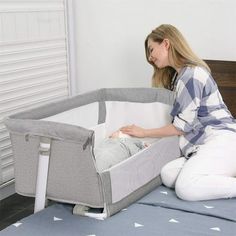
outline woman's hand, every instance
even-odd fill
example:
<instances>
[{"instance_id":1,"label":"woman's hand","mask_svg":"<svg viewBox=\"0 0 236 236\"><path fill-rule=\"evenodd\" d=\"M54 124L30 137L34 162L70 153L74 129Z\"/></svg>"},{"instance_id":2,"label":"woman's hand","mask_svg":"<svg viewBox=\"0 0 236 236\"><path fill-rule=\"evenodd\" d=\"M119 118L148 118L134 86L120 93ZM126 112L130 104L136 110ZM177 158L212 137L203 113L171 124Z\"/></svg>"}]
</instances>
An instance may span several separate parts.
<instances>
[{"instance_id":1,"label":"woman's hand","mask_svg":"<svg viewBox=\"0 0 236 236\"><path fill-rule=\"evenodd\" d=\"M126 126L120 128L120 132L121 131L124 133L132 136L141 138L146 137L145 130L144 128L137 126L133 124L134 125L130 125Z\"/></svg>"}]
</instances>

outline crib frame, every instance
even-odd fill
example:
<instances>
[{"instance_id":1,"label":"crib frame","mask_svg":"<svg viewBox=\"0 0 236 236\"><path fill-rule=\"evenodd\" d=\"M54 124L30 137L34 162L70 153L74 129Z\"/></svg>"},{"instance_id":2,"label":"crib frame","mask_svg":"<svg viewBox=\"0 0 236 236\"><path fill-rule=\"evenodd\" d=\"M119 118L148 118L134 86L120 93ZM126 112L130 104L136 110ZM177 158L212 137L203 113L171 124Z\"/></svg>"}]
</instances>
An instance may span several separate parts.
<instances>
[{"instance_id":1,"label":"crib frame","mask_svg":"<svg viewBox=\"0 0 236 236\"><path fill-rule=\"evenodd\" d=\"M107 217L112 215L134 202L161 184L160 173L161 167L168 162L180 156L178 137L173 137L163 138L146 150L111 168L102 172L98 172L93 154L94 140L94 131L83 127L42 120L47 117L78 107L97 102L99 109L98 119L97 124L105 123L106 117L106 101L125 101L137 103L146 103L159 102L172 106L175 96L174 92L165 89L155 88L108 88L89 92L67 99L15 114L5 119L5 123L10 133L13 149L15 165L15 170L16 192L22 195L36 197L35 204L35 212L42 210L47 199L74 204L81 204L95 208L103 208L103 212L100 216ZM123 182L126 176L132 184L128 187ZM150 159L150 165L145 166L144 163L148 163ZM135 170L139 169L140 174ZM122 178L118 177L122 174Z\"/></svg>"}]
</instances>

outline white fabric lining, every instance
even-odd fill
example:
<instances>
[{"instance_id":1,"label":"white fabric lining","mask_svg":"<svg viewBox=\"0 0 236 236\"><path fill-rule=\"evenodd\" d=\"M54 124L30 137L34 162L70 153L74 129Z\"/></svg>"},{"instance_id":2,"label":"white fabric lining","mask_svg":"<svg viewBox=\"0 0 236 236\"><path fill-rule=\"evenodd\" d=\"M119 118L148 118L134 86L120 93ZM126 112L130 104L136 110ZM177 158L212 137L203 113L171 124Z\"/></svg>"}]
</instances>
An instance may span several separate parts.
<instances>
[{"instance_id":1,"label":"white fabric lining","mask_svg":"<svg viewBox=\"0 0 236 236\"><path fill-rule=\"evenodd\" d=\"M171 123L172 117L170 116L171 106L159 102L147 103L124 102L110 101L106 101L106 135L109 135L123 126L128 125L134 124L142 127L149 128L155 128L163 126L167 124Z\"/></svg>"},{"instance_id":2,"label":"white fabric lining","mask_svg":"<svg viewBox=\"0 0 236 236\"><path fill-rule=\"evenodd\" d=\"M94 126L97 125L98 121L99 108L99 104L97 101L93 103L82 106L60 113L57 114L43 119L42 120L48 121L52 121L62 123L79 126L86 128L89 128Z\"/></svg>"}]
</instances>

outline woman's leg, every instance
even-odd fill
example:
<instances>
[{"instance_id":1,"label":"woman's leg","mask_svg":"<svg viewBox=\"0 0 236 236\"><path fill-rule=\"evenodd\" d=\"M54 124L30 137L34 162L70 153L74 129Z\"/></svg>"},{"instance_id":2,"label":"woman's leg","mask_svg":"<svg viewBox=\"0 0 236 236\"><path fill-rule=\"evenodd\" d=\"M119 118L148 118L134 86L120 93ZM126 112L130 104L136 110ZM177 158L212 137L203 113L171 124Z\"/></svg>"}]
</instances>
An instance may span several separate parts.
<instances>
[{"instance_id":1,"label":"woman's leg","mask_svg":"<svg viewBox=\"0 0 236 236\"><path fill-rule=\"evenodd\" d=\"M185 200L195 201L198 200L206 200L222 198L227 198L236 197L236 133L220 130L222 131L214 131L213 135L207 139L205 144L201 145L197 153L186 162L177 179L175 187L176 193L179 197Z\"/></svg>"},{"instance_id":2,"label":"woman's leg","mask_svg":"<svg viewBox=\"0 0 236 236\"><path fill-rule=\"evenodd\" d=\"M161 178L164 185L170 188L174 188L175 187L175 183L178 176L183 166L186 161L185 157L181 157L169 162L162 168L161 173Z\"/></svg>"}]
</instances>

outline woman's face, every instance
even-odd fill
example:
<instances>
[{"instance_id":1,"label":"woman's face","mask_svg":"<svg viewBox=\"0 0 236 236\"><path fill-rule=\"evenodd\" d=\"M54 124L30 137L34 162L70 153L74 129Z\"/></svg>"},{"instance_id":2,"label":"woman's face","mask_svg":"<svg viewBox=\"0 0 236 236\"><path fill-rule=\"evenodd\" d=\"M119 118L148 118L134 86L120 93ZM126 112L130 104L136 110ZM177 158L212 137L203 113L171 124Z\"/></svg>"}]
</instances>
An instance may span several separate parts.
<instances>
[{"instance_id":1,"label":"woman's face","mask_svg":"<svg viewBox=\"0 0 236 236\"><path fill-rule=\"evenodd\" d=\"M148 39L148 43L149 61L156 65L157 68L163 68L167 66L169 66L168 53L170 44L168 39L164 39L161 43L155 42L151 39Z\"/></svg>"}]
</instances>

